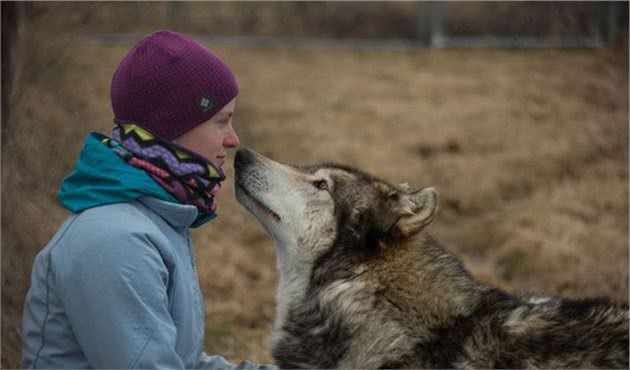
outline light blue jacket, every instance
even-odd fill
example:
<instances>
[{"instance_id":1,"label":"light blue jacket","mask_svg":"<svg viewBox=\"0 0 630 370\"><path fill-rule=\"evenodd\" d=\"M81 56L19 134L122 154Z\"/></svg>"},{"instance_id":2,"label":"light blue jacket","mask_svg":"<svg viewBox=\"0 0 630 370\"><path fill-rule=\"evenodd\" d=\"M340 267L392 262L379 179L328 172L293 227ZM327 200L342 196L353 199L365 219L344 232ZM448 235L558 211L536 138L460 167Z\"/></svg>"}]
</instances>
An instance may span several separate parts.
<instances>
[{"instance_id":1,"label":"light blue jacket","mask_svg":"<svg viewBox=\"0 0 630 370\"><path fill-rule=\"evenodd\" d=\"M66 208L76 207L75 214L68 218L48 244L36 257L24 310L22 334L23 339L22 364L24 368L115 368L176 369L189 368L232 369L237 367L219 356L208 356L203 352L204 338L204 301L201 295L188 227L198 221L196 207L178 203L158 186L145 172L129 166L100 141L103 137L92 133L87 141L75 170L65 181L59 197ZM258 366L244 361L238 367L252 369Z\"/></svg>"}]
</instances>

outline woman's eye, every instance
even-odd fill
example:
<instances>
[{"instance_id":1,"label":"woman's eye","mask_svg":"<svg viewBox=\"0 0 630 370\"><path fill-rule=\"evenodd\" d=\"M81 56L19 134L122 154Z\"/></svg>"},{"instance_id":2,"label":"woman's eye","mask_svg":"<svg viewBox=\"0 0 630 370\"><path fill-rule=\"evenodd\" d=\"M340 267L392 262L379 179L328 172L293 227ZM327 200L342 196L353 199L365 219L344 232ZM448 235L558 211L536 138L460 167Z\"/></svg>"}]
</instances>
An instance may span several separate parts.
<instances>
[{"instance_id":1,"label":"woman's eye","mask_svg":"<svg viewBox=\"0 0 630 370\"><path fill-rule=\"evenodd\" d=\"M328 183L324 180L319 180L312 183L320 190L328 190Z\"/></svg>"}]
</instances>

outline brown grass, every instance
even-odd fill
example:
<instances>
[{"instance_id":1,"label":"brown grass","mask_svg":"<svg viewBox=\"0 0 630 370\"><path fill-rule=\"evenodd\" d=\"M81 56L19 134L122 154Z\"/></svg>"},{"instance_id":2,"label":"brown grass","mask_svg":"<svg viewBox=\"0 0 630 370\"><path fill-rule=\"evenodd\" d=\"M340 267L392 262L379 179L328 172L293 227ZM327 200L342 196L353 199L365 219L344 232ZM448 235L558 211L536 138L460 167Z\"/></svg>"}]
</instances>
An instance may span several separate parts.
<instances>
[{"instance_id":1,"label":"brown grass","mask_svg":"<svg viewBox=\"0 0 630 370\"><path fill-rule=\"evenodd\" d=\"M441 211L429 230L465 261L474 276L511 291L534 291L575 297L604 295L628 301L628 51L447 51L379 52L256 50L223 47L214 49L234 67L241 87L235 123L244 145L284 162L303 164L319 161L335 161L354 165L392 181L436 186L441 194ZM88 130L108 132L112 124L108 93L112 73L129 46L67 44L37 30L31 35L47 35L45 40L33 38L32 56L23 59L14 127L2 131L10 136L2 150L2 330L2 367L19 367L19 322L33 256L45 245L67 214L54 199L61 180L71 169ZM219 196L219 219L193 233L207 313L206 350L232 359L272 362L268 337L274 311L276 275L273 245L256 222L236 204L229 180ZM230 181L233 173L230 165L226 169Z\"/></svg>"}]
</instances>

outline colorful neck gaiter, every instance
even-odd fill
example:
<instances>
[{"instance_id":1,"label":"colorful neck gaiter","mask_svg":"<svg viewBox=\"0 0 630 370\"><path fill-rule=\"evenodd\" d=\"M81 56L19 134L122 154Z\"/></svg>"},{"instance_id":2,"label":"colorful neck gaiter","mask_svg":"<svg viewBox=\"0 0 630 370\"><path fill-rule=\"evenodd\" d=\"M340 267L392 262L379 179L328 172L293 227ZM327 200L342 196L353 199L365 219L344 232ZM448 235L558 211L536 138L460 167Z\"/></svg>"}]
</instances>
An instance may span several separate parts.
<instances>
[{"instance_id":1,"label":"colorful neck gaiter","mask_svg":"<svg viewBox=\"0 0 630 370\"><path fill-rule=\"evenodd\" d=\"M215 217L216 211L215 194L219 191L221 184L225 177L221 169L215 167L208 161L199 155L156 137L144 129L134 124L117 121L108 144L113 150L127 162L135 167L145 170L154 180L181 203L196 206L200 214L197 219L210 219Z\"/></svg>"}]
</instances>

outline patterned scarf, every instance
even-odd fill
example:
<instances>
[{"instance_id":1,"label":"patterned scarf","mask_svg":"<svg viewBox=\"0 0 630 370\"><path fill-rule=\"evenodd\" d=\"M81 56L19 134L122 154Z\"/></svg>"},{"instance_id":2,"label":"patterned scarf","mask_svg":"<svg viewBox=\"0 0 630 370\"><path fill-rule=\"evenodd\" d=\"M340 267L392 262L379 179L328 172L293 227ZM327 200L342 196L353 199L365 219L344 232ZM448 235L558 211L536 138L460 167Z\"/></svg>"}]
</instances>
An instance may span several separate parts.
<instances>
[{"instance_id":1,"label":"patterned scarf","mask_svg":"<svg viewBox=\"0 0 630 370\"><path fill-rule=\"evenodd\" d=\"M146 171L159 185L183 204L188 204L196 206L199 212L198 221L204 221L216 217L216 204L213 198L219 190L225 177L221 169L215 167L208 161L197 154L156 137L144 129L134 124L115 121L116 125L112 131L111 140L106 140L110 148L127 162L133 166Z\"/></svg>"}]
</instances>

